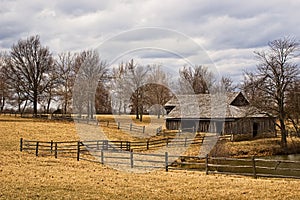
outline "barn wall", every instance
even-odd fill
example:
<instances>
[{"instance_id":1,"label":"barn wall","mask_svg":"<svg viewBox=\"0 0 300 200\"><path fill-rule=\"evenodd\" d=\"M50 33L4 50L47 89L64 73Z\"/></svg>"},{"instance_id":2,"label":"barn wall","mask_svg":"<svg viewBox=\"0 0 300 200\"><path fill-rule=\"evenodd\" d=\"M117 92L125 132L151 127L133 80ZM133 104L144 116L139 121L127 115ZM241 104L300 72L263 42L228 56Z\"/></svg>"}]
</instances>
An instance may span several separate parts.
<instances>
[{"instance_id":1,"label":"barn wall","mask_svg":"<svg viewBox=\"0 0 300 200\"><path fill-rule=\"evenodd\" d=\"M255 122L257 125L257 134L261 134L267 132L272 132L276 129L271 119L267 118L244 118L242 119L233 119L223 122L204 120L198 121L200 120L191 120L171 119L167 119L166 122L166 128L170 130L178 130L184 128L191 128L195 127L196 128L198 132L218 132L224 134L248 134L253 135L253 127Z\"/></svg>"}]
</instances>

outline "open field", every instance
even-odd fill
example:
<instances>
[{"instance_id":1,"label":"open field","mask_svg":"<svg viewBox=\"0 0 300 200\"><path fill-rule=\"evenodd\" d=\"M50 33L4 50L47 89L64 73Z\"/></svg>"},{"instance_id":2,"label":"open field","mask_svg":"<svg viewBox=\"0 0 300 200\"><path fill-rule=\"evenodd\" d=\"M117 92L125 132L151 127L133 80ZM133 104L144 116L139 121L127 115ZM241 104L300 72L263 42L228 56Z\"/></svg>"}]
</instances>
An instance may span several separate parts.
<instances>
[{"instance_id":1,"label":"open field","mask_svg":"<svg viewBox=\"0 0 300 200\"><path fill-rule=\"evenodd\" d=\"M19 152L19 139L22 137L27 139L48 141L52 140L56 141L75 140L79 140L73 123L63 122L41 121L37 120L16 118L4 116L0 116L0 199L299 199L300 194L299 185L299 180L287 179L270 179L264 178L258 179L254 179L247 177L216 175L207 175L203 172L180 171L164 172L163 170L146 173L137 174L114 170L100 164L83 161L78 162L74 159L47 157L36 157L31 154ZM129 135L116 131L112 131L109 138L131 138Z\"/></svg>"}]
</instances>

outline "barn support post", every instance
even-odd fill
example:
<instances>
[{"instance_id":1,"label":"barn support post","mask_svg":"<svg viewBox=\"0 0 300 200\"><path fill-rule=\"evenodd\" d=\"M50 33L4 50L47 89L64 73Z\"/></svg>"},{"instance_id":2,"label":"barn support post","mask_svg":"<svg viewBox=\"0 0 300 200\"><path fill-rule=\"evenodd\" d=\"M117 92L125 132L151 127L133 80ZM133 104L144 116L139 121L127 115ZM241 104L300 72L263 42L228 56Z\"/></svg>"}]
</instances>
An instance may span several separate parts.
<instances>
[{"instance_id":1,"label":"barn support post","mask_svg":"<svg viewBox=\"0 0 300 200\"><path fill-rule=\"evenodd\" d=\"M143 135L145 132L145 126L143 126Z\"/></svg>"}]
</instances>

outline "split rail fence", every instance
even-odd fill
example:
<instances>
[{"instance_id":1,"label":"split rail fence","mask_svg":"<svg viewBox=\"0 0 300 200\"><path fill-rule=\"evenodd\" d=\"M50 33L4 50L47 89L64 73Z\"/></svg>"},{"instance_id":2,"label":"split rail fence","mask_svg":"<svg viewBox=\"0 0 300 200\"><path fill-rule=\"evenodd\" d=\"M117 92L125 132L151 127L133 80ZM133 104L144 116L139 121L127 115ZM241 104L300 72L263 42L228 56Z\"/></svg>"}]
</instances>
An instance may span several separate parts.
<instances>
[{"instance_id":1,"label":"split rail fence","mask_svg":"<svg viewBox=\"0 0 300 200\"><path fill-rule=\"evenodd\" d=\"M283 160L265 159L253 157L251 158L238 158L212 157L208 156L202 157L182 156L170 155L167 151L163 154L157 154L141 152L134 152L132 147L142 147L131 145L135 143L124 141L85 141L51 142L23 140L21 137L20 142L20 151L23 151L33 153L37 156L54 156L55 158L62 157L76 158L78 160L86 160L103 164L109 164L131 168L140 168L144 169L151 168L159 168L167 170L192 170L205 171L207 175L216 173L225 174L251 176L255 178L260 177L294 178L300 179L300 161ZM149 146L143 146L144 150L154 148L150 144L154 144L149 142ZM176 145L185 145L184 141L181 142Z\"/></svg>"}]
</instances>

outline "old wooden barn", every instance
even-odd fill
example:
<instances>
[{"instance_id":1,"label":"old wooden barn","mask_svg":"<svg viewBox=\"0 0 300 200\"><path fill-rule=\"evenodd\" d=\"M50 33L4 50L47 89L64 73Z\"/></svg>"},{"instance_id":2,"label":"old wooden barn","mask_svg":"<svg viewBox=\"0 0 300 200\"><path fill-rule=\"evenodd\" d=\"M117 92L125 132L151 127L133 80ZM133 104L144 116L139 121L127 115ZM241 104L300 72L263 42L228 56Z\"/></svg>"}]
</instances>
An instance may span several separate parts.
<instances>
[{"instance_id":1,"label":"old wooden barn","mask_svg":"<svg viewBox=\"0 0 300 200\"><path fill-rule=\"evenodd\" d=\"M165 104L165 108L167 111L166 124L166 128L170 130L176 130L183 129L196 130L199 132L213 132L223 134L251 134L254 136L266 132L274 131L275 127L273 120L266 115L260 114L257 110L250 106L249 102L241 92L233 92L220 95L215 94L213 95L209 94L187 95L179 95L175 96Z\"/></svg>"}]
</instances>

